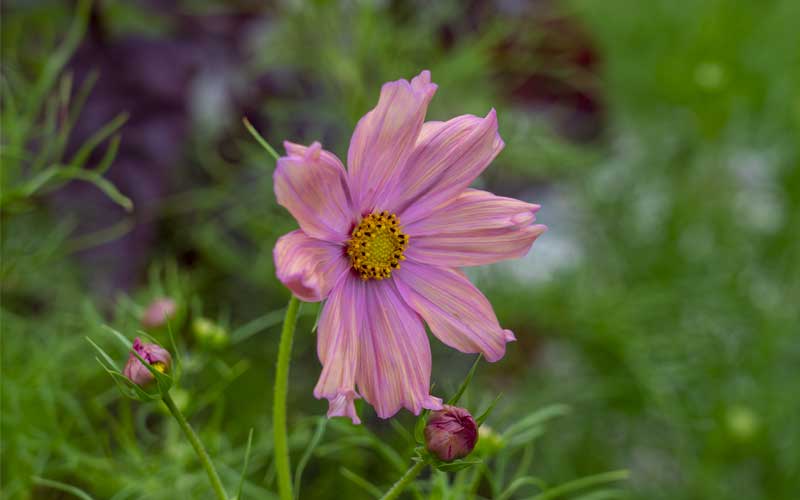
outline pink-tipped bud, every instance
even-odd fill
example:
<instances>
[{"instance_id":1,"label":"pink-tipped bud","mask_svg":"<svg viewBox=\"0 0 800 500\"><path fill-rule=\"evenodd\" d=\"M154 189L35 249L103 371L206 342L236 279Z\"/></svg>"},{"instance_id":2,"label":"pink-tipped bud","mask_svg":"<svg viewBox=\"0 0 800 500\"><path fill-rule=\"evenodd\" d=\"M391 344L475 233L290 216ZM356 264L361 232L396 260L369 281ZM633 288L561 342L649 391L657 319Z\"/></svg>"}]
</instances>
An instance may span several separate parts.
<instances>
[{"instance_id":1,"label":"pink-tipped bud","mask_svg":"<svg viewBox=\"0 0 800 500\"><path fill-rule=\"evenodd\" d=\"M177 306L174 300L164 297L152 301L143 314L141 320L141 324L146 328L156 328L160 327L173 318L177 310Z\"/></svg>"},{"instance_id":2,"label":"pink-tipped bud","mask_svg":"<svg viewBox=\"0 0 800 500\"><path fill-rule=\"evenodd\" d=\"M133 344L133 349L139 356L150 364L153 368L162 373L167 373L171 365L171 356L168 351L155 344L142 343L137 336ZM124 369L123 374L133 382L141 386L146 386L154 380L153 374L131 353Z\"/></svg>"},{"instance_id":3,"label":"pink-tipped bud","mask_svg":"<svg viewBox=\"0 0 800 500\"><path fill-rule=\"evenodd\" d=\"M448 462L465 457L472 451L476 444L478 437L478 431L475 421L468 411L459 407L444 405L443 409L432 413L428 421L424 432L427 449L440 460Z\"/></svg>"}]
</instances>

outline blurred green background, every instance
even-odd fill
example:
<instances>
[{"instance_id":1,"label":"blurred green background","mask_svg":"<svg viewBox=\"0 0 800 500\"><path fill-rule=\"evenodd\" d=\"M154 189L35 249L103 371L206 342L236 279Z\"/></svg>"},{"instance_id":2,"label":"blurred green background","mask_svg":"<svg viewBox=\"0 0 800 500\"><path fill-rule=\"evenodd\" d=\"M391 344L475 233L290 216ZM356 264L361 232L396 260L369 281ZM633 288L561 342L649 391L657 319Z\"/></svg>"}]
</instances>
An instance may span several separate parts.
<instances>
[{"instance_id":1,"label":"blurred green background","mask_svg":"<svg viewBox=\"0 0 800 500\"><path fill-rule=\"evenodd\" d=\"M99 1L88 3L10 0L2 2L2 168L0 172L2 380L2 499L73 499L63 483L80 488L95 498L210 498L210 489L191 449L162 407L125 400L95 360L87 335L122 361L127 357L102 328L106 323L133 338L145 308L156 297L171 296L179 306L172 325L184 357L184 373L175 396L208 446L226 485L234 491L250 427L255 437L243 498L273 498L275 489L270 428L272 378L282 311L289 295L273 275L272 244L295 224L273 198L273 161L247 133L240 120L245 115L271 143L319 141L343 158L356 120L375 104L382 83L430 69L439 89L428 113L431 120L497 109L506 148L478 183L487 190L543 204L538 218L550 228L525 259L470 271L506 326L519 338L499 364L481 364L463 403L475 413L503 394L488 423L502 438L482 439L484 464L455 474L426 473L409 495L436 498L530 498L547 489L553 498L717 499L792 500L800 491L800 3L795 0L696 0L636 2L619 0L323 1ZM409 465L414 417L407 412L383 422L365 405L358 407L365 425L353 428L345 419L324 423L325 405L310 394L319 372L313 327L318 305L306 304L298 327L290 383L290 424L293 465L305 460L300 498L371 498L370 488L386 489ZM452 395L474 358L445 348L433 339L435 394ZM560 492L550 487L617 468L631 471L628 481ZM166 342L163 327L148 332Z\"/></svg>"}]
</instances>

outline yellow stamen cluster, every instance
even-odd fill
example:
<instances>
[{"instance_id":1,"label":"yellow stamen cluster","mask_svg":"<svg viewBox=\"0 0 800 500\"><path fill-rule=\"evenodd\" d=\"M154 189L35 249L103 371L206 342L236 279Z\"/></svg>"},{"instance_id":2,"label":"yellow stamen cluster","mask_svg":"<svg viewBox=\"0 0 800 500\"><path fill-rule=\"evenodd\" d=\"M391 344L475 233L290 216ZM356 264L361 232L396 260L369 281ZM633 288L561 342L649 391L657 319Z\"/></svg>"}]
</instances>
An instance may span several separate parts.
<instances>
[{"instance_id":1,"label":"yellow stamen cluster","mask_svg":"<svg viewBox=\"0 0 800 500\"><path fill-rule=\"evenodd\" d=\"M155 369L161 373L165 373L167 369L166 364L162 362L158 361L151 364L153 367Z\"/></svg>"},{"instance_id":2,"label":"yellow stamen cluster","mask_svg":"<svg viewBox=\"0 0 800 500\"><path fill-rule=\"evenodd\" d=\"M390 277L392 270L400 267L400 261L405 260L403 253L407 246L409 239L407 235L402 233L397 216L386 211L366 215L355 228L347 245L347 253L350 258L353 268L358 272L363 280L375 279L380 280Z\"/></svg>"}]
</instances>

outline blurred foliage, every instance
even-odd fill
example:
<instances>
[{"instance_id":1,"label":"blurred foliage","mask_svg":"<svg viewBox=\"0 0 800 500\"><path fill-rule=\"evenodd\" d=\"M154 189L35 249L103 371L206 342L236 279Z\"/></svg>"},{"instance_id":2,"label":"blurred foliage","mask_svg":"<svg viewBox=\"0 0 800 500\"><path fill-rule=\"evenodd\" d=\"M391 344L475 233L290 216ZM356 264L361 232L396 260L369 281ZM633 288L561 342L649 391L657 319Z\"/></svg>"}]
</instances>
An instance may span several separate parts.
<instances>
[{"instance_id":1,"label":"blurred foliage","mask_svg":"<svg viewBox=\"0 0 800 500\"><path fill-rule=\"evenodd\" d=\"M180 304L171 326L183 356L183 375L172 395L196 426L231 492L239 477L250 427L255 432L243 498L273 498L275 490L268 417L278 329L287 295L274 277L271 245L294 224L272 197L272 161L249 137L239 121L245 114L272 143L317 141L344 157L353 125L376 101L381 83L429 68L440 88L428 114L432 120L497 108L506 149L479 183L490 190L539 202L548 231L524 260L470 272L519 340L497 365L482 364L462 403L477 412L503 393L476 452L486 463L457 472L424 475L410 495L461 499L473 492L488 498L740 498L769 500L794 498L800 488L800 395L794 387L800 374L800 239L800 39L800 4L793 0L652 1L586 0L519 2L274 2L109 2L95 4L48 1L3 3L0 202L2 370L2 498L68 498L56 485L69 484L100 498L205 498L209 489L202 469L163 407L124 400L95 360L87 335L122 361L126 354L102 333L103 323L135 336L144 307L164 295ZM76 78L68 61L83 39L95 39L100 18L105 39L189 44L201 59L213 54L196 40L226 38L216 21L227 16L253 18L223 73L236 98L217 99L213 68L198 72L194 84L178 92L189 100L189 131L159 204L140 207L133 188L107 180L125 165L122 150L135 125L123 120L137 111L111 100L109 113L75 143L73 133L85 107L108 74ZM370 489L384 490L407 469L414 445L412 416L405 412L387 423L362 404L363 426L321 419L326 405L310 395L319 370L312 331L319 306L306 303L298 326L290 386L292 464L302 463L301 498L368 497ZM92 250L106 248L145 222L157 225L156 244L137 248L147 265L135 269L137 286L112 293L99 286ZM55 195L69 193L71 180L88 181L134 213L102 228L84 228L82 213L65 210ZM469 368L470 357L445 349L433 339L435 393L451 395ZM596 475L613 469L630 469L628 482L606 486ZM116 68L149 69L124 59ZM164 328L147 332L167 345Z\"/></svg>"},{"instance_id":2,"label":"blurred foliage","mask_svg":"<svg viewBox=\"0 0 800 500\"><path fill-rule=\"evenodd\" d=\"M102 176L113 162L119 143L119 135L113 137L99 163L91 168L84 168L92 151L122 126L126 118L123 112L99 130L67 161L64 153L69 135L79 116L81 109L91 89L93 77L88 79L74 93L72 74L61 76L61 72L83 37L90 3L83 1L64 40L55 51L39 59L43 64L33 71L37 74L35 79L27 79L23 73L22 64L15 64L13 51L4 50L3 93L3 168L0 174L0 207L4 212L25 210L25 204L44 191L53 189L73 179L80 179L93 183L111 198L128 210L133 209L130 201ZM3 42L5 47L9 44L13 50L22 22L12 24L11 42ZM40 145L34 154L28 154L27 148L32 142Z\"/></svg>"}]
</instances>

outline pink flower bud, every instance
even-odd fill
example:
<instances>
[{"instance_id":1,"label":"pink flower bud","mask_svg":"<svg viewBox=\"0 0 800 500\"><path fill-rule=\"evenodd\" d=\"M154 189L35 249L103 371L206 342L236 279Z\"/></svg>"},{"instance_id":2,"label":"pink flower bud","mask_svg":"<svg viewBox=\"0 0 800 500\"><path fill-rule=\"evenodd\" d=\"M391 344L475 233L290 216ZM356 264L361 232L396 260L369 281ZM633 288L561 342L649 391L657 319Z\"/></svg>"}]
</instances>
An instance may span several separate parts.
<instances>
[{"instance_id":1,"label":"pink flower bud","mask_svg":"<svg viewBox=\"0 0 800 500\"><path fill-rule=\"evenodd\" d=\"M168 372L171 364L171 356L168 351L155 344L142 343L137 336L133 344L133 350L146 361L155 369L162 373ZM146 386L154 380L153 374L131 353L124 369L123 374L133 382L141 386Z\"/></svg>"},{"instance_id":2,"label":"pink flower bud","mask_svg":"<svg viewBox=\"0 0 800 500\"><path fill-rule=\"evenodd\" d=\"M142 316L141 321L142 325L147 328L157 328L163 325L174 316L177 309L176 302L169 298L158 298L149 305Z\"/></svg>"},{"instance_id":3,"label":"pink flower bud","mask_svg":"<svg viewBox=\"0 0 800 500\"><path fill-rule=\"evenodd\" d=\"M449 462L467 456L474 448L478 438L478 430L474 419L467 410L454 406L444 405L443 409L432 413L428 421L424 432L427 449L434 455L444 462Z\"/></svg>"}]
</instances>

